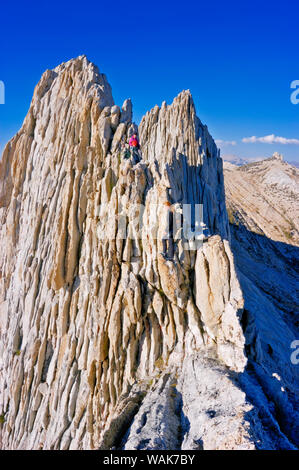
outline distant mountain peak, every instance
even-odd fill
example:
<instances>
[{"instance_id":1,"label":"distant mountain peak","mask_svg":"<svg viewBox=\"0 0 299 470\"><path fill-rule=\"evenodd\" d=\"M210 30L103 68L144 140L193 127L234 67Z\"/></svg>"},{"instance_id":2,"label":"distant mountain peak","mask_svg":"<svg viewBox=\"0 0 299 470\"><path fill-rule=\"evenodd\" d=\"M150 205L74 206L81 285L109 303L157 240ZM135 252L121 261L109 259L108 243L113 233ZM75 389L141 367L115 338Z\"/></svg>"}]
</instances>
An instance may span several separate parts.
<instances>
[{"instance_id":1,"label":"distant mountain peak","mask_svg":"<svg viewBox=\"0 0 299 470\"><path fill-rule=\"evenodd\" d=\"M278 160L280 161L284 161L283 155L278 152L274 152L271 158L272 159Z\"/></svg>"}]
</instances>

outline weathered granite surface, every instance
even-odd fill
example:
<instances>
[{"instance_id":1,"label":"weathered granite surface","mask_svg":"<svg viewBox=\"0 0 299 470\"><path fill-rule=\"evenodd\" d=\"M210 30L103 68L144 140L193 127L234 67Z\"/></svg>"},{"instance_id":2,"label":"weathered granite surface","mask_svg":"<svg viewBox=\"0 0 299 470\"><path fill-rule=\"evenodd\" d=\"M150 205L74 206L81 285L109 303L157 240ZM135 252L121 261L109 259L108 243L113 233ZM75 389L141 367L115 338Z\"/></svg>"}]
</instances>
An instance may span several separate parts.
<instances>
[{"instance_id":1,"label":"weathered granite surface","mask_svg":"<svg viewBox=\"0 0 299 470\"><path fill-rule=\"evenodd\" d=\"M157 106L144 116L139 127L142 160L138 163L123 158L122 143L138 128L132 121L132 105L128 99L121 108L115 106L108 81L84 55L45 73L36 88L28 114L20 131L6 146L0 165L0 413L0 444L3 449L97 449L101 448L150 449L218 449L293 448L296 444L294 416L288 415L289 422L282 428L278 415L262 397L258 405L252 396L262 395L265 386L257 381L262 373L244 371L247 362L242 324L244 320L244 299L229 242L230 234L225 202L222 163L218 150L207 129L196 116L190 91L182 91L171 105ZM174 259L166 259L162 254L162 236L167 223L166 200L179 214L184 204L203 204L203 219L209 234L196 248L180 236L182 231L174 233ZM249 290L248 295L257 318L249 317L258 332L260 315ZM270 382L275 369L268 368L262 372ZM125 238L119 224L120 219L129 236ZM142 203L144 209L139 219L137 213Z\"/></svg>"}]
</instances>

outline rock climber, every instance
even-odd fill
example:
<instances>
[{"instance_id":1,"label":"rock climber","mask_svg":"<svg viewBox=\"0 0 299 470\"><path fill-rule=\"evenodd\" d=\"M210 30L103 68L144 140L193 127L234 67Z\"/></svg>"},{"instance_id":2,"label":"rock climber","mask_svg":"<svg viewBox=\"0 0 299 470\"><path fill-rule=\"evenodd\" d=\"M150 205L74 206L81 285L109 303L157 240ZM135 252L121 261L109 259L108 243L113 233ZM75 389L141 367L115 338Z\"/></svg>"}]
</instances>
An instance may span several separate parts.
<instances>
[{"instance_id":1,"label":"rock climber","mask_svg":"<svg viewBox=\"0 0 299 470\"><path fill-rule=\"evenodd\" d=\"M132 156L135 163L137 163L140 161L140 157L139 152L140 146L138 138L136 133L135 133L130 137L129 142L129 144Z\"/></svg>"},{"instance_id":2,"label":"rock climber","mask_svg":"<svg viewBox=\"0 0 299 470\"><path fill-rule=\"evenodd\" d=\"M140 147L140 146L137 135L138 134L134 133L129 140L129 143L130 147L131 147L138 150Z\"/></svg>"},{"instance_id":3,"label":"rock climber","mask_svg":"<svg viewBox=\"0 0 299 470\"><path fill-rule=\"evenodd\" d=\"M166 222L166 226L162 237L162 242L163 250L162 255L167 259L173 259L174 253L174 245L173 234L174 218L173 209L171 203L167 200L164 204L166 212L165 215Z\"/></svg>"},{"instance_id":4,"label":"rock climber","mask_svg":"<svg viewBox=\"0 0 299 470\"><path fill-rule=\"evenodd\" d=\"M131 156L131 154L130 150L129 145L124 142L122 142L121 147L121 153L124 159L129 159Z\"/></svg>"}]
</instances>

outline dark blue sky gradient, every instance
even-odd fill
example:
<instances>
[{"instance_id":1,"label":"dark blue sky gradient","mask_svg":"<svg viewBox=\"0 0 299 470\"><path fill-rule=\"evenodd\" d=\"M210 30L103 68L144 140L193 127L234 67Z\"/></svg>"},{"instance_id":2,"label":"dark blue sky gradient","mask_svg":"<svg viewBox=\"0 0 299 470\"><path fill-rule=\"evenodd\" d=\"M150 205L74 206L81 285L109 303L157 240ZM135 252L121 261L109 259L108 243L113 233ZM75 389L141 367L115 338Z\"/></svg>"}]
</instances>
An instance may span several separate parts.
<instances>
[{"instance_id":1,"label":"dark blue sky gradient","mask_svg":"<svg viewBox=\"0 0 299 470\"><path fill-rule=\"evenodd\" d=\"M292 105L290 99L290 83L299 78L299 1L266 2L253 0L244 2L196 1L106 2L96 1L83 2L55 1L49 2L6 2L1 4L1 23L0 78L6 85L6 105L0 105L0 148L20 127L28 109L35 85L44 71L78 55L85 54L106 74L112 87L115 102L120 105L128 96L133 99L134 117L137 123L146 111L165 100L169 103L183 89L191 89L199 118L207 125L214 138L237 142L236 146L228 145L222 148L222 153L248 157L270 156L274 151L281 151L288 160L299 160L299 145L265 144L243 144L240 139L254 135L260 137L270 134L299 140L299 105Z\"/></svg>"}]
</instances>

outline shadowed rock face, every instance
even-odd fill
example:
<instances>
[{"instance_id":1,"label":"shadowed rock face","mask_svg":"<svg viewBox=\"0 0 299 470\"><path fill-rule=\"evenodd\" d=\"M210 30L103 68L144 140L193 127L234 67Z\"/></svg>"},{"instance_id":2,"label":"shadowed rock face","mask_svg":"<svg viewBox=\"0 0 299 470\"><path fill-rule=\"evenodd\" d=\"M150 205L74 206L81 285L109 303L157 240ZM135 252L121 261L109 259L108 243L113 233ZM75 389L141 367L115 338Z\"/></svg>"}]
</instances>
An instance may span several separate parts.
<instances>
[{"instance_id":1,"label":"shadowed rock face","mask_svg":"<svg viewBox=\"0 0 299 470\"><path fill-rule=\"evenodd\" d=\"M294 341L298 340L299 313L298 304L298 269L299 265L298 230L298 192L299 171L284 161L281 155L274 153L272 158L238 167L224 162L224 172L227 206L230 220L231 244L238 275L244 297L244 308L242 324L246 339L247 371L240 378L243 388L252 402L260 411L264 428L269 430L267 438L263 439L264 448L290 448L291 443L298 447L299 441L298 415L299 371L298 363L290 358L294 352Z\"/></svg>"},{"instance_id":2,"label":"shadowed rock face","mask_svg":"<svg viewBox=\"0 0 299 470\"><path fill-rule=\"evenodd\" d=\"M0 381L1 447L7 449L95 449L99 448L152 449L232 449L255 448L262 439L275 449L276 441L264 429L257 410L246 397L239 378L247 362L244 352L245 340L240 323L244 303L229 243L229 229L225 205L222 163L215 143L196 115L191 95L188 91L181 92L171 106L156 107L143 118L139 128L142 160L137 164L123 158L120 143L138 129L132 121L132 106L128 99L121 108L114 104L109 83L95 66L82 56L45 73L36 88L28 114L20 131L6 146L0 165L0 240L2 249L0 255ZM203 204L203 218L209 230L209 236L198 249L174 232L174 256L171 261L162 256L162 237L168 220L163 203L168 200L179 214L184 204ZM125 238L118 224L120 218L129 235ZM135 217L141 203L144 207L140 219ZM153 226L157 236L150 236Z\"/></svg>"}]
</instances>

